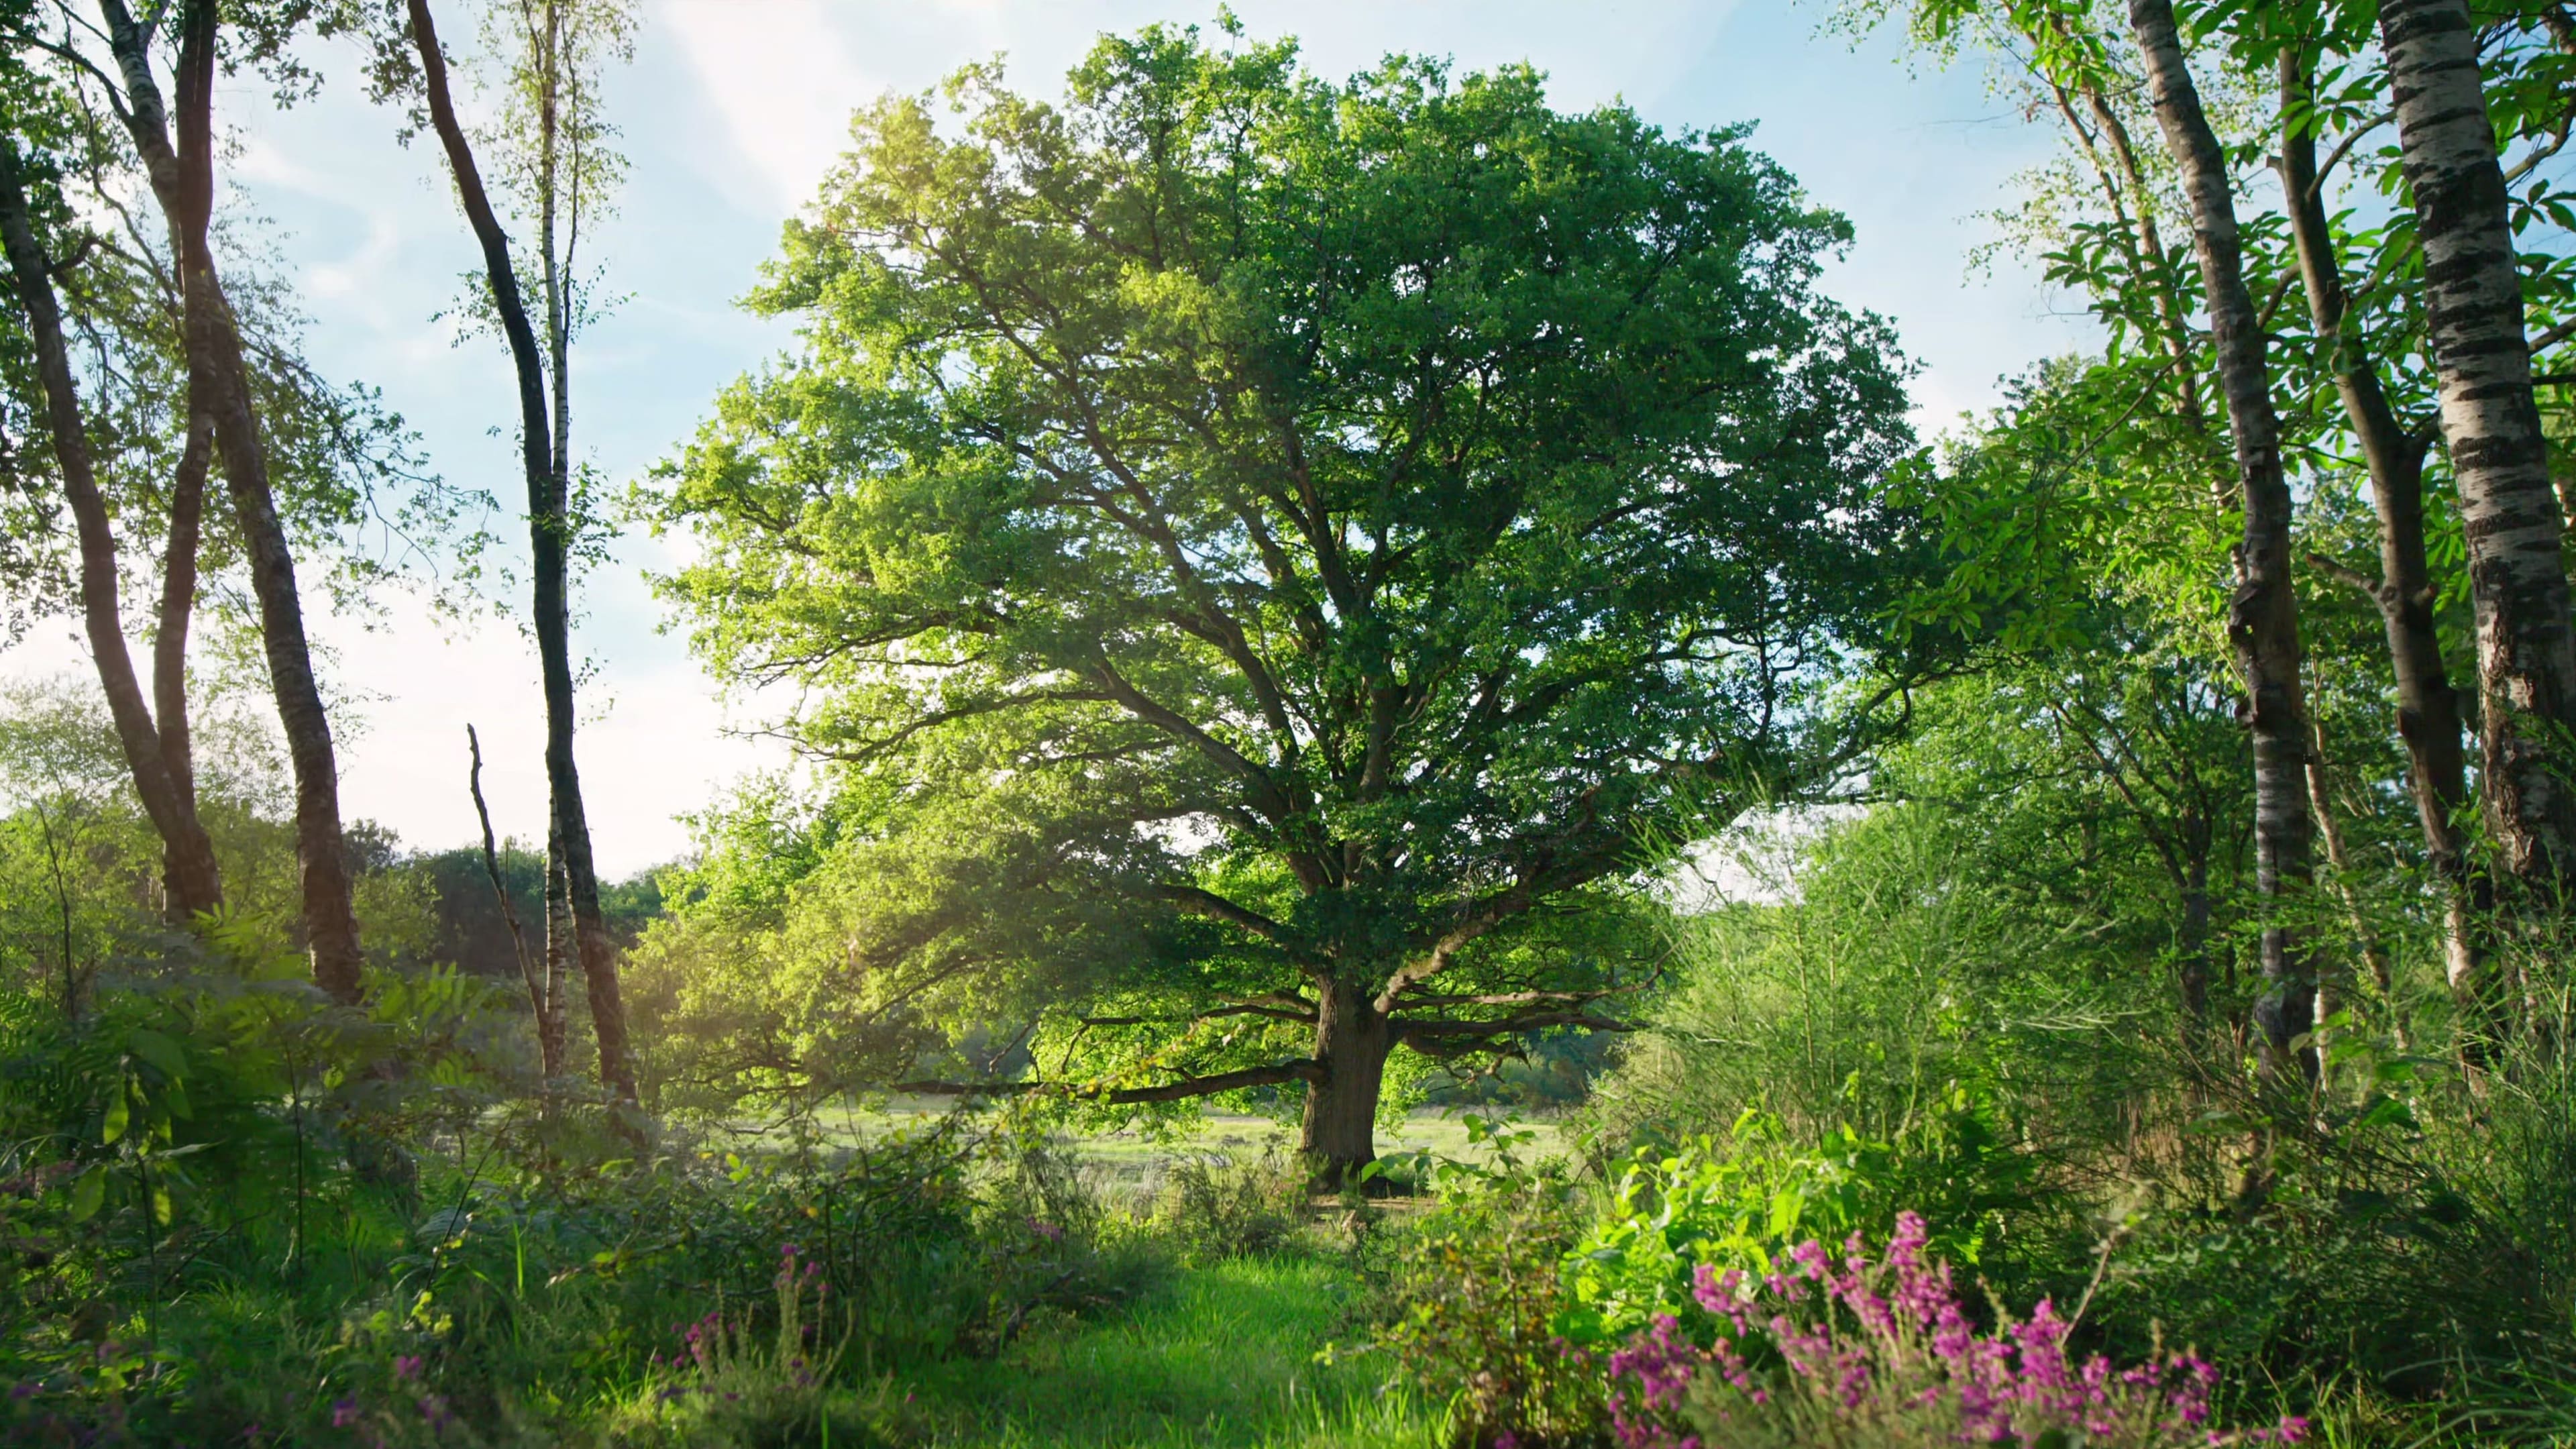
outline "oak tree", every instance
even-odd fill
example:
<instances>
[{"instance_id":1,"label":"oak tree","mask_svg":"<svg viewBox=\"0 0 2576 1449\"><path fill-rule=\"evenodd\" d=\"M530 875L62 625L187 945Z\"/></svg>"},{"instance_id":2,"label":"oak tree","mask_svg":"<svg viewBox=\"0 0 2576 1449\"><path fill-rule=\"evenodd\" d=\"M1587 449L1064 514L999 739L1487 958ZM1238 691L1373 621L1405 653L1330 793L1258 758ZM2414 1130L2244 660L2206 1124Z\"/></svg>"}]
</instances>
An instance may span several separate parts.
<instances>
[{"instance_id":1,"label":"oak tree","mask_svg":"<svg viewBox=\"0 0 2576 1449\"><path fill-rule=\"evenodd\" d=\"M1819 294L1818 269L1850 233L1734 131L1665 133L1620 106L1560 113L1527 68L1466 75L1402 57L1338 85L1299 70L1292 49L1159 27L1099 44L1056 107L1011 94L988 67L949 83L950 123L928 97L889 99L857 116L851 150L753 298L805 329L798 354L735 387L667 476L667 517L695 535L700 559L665 582L707 658L733 681L795 681L810 703L781 728L832 768L835 844L806 887L822 1012L850 1028L940 1010L998 1028L1020 1077L912 1085L1145 1103L1256 1085L1304 1093L1303 1152L1327 1176L1367 1162L1390 1053L1474 1057L1545 1030L1608 1026L1639 965L1604 929L1621 892L1713 824L1833 779L1903 694L1896 679L1860 677L1926 549L1882 484L1910 448L1900 361L1888 328Z\"/></svg>"}]
</instances>

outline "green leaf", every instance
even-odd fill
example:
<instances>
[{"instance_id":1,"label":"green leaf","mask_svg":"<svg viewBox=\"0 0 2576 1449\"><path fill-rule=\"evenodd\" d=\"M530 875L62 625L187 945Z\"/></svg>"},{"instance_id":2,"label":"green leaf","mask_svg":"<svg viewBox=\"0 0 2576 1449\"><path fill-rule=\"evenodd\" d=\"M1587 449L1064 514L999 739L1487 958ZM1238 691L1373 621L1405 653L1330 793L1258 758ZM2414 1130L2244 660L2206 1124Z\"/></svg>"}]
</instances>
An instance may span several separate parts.
<instances>
[{"instance_id":1,"label":"green leaf","mask_svg":"<svg viewBox=\"0 0 2576 1449\"><path fill-rule=\"evenodd\" d=\"M104 1115L101 1140L105 1144L114 1144L125 1135L130 1123L130 1112L127 1087L121 1083L113 1094Z\"/></svg>"},{"instance_id":2,"label":"green leaf","mask_svg":"<svg viewBox=\"0 0 2576 1449\"><path fill-rule=\"evenodd\" d=\"M170 1081L176 1081L184 1077L186 1068L185 1053L179 1043L162 1033L146 1028L137 1028L127 1035L127 1048L130 1053L148 1064Z\"/></svg>"},{"instance_id":3,"label":"green leaf","mask_svg":"<svg viewBox=\"0 0 2576 1449\"><path fill-rule=\"evenodd\" d=\"M69 1217L73 1223L85 1222L96 1215L103 1204L107 1170L106 1163L93 1165L78 1177L71 1188L69 1206Z\"/></svg>"}]
</instances>

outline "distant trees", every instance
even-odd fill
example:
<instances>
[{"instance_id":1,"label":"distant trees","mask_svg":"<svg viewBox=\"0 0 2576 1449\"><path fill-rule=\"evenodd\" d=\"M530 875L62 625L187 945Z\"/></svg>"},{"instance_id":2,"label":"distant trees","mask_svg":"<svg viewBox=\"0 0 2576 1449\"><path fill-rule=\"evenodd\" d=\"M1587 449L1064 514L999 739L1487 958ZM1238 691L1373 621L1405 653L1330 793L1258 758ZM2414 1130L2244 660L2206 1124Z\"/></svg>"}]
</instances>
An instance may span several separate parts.
<instances>
[{"instance_id":1,"label":"distant trees","mask_svg":"<svg viewBox=\"0 0 2576 1449\"><path fill-rule=\"evenodd\" d=\"M1604 1009L1644 981L1652 939L1622 928L1621 894L1690 838L1753 804L1819 790L1874 740L1897 684L1849 685L1926 555L1882 483L1909 450L1900 361L1886 328L1817 294L1819 263L1848 233L1732 133L1665 135L1621 108L1559 114L1525 69L1462 77L1399 58L1343 86L1301 74L1287 45L1216 48L1165 28L1100 44L1057 109L1007 93L981 68L951 82L962 131L940 129L926 100L895 99L861 113L852 157L789 240L757 302L806 324L804 354L738 386L669 477L669 514L705 551L666 586L724 675L801 683L816 703L786 728L834 773L837 841L789 896L818 949L807 1047L928 1013L1000 1023L1035 1055L1037 1075L911 1085L1140 1104L1268 1083L1304 1093L1303 1152L1329 1178L1366 1163L1391 1052L1472 1062L1533 1032L1619 1025Z\"/></svg>"}]
</instances>

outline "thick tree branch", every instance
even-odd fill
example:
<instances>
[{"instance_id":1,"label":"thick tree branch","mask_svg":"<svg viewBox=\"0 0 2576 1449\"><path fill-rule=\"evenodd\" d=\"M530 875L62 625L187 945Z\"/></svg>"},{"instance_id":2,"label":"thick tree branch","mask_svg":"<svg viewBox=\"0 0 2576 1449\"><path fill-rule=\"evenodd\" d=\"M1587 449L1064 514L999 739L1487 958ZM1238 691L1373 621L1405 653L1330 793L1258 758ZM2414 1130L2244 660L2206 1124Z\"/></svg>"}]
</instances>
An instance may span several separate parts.
<instances>
[{"instance_id":1,"label":"thick tree branch","mask_svg":"<svg viewBox=\"0 0 2576 1449\"><path fill-rule=\"evenodd\" d=\"M1461 1006L1484 1006L1517 1005L1544 1002L1586 1003L1613 996L1634 994L1653 984L1651 979L1625 985L1577 991L1530 990L1484 994L1414 995L1398 1003L1398 1010L1444 1009Z\"/></svg>"},{"instance_id":2,"label":"thick tree branch","mask_svg":"<svg viewBox=\"0 0 2576 1449\"><path fill-rule=\"evenodd\" d=\"M1594 1017L1578 1009L1528 1013L1495 1021L1405 1021L1391 1024L1399 1040L1409 1041L1416 1038L1459 1040L1482 1040L1522 1034L1531 1031L1564 1026L1600 1031L1629 1032L1640 1029L1639 1023Z\"/></svg>"},{"instance_id":3,"label":"thick tree branch","mask_svg":"<svg viewBox=\"0 0 2576 1449\"><path fill-rule=\"evenodd\" d=\"M976 1097L996 1096L1054 1095L1115 1105L1182 1100L1245 1088L1324 1079L1325 1065L1313 1060L1300 1060L1191 1078L1150 1087L1103 1089L1055 1082L967 1082L915 1081L894 1084L889 1090L916 1095Z\"/></svg>"},{"instance_id":4,"label":"thick tree branch","mask_svg":"<svg viewBox=\"0 0 2576 1449\"><path fill-rule=\"evenodd\" d=\"M1139 1015L1078 1018L1079 1024L1086 1028L1099 1027L1103 1028L1186 1023L1232 1016L1256 1016L1285 1021L1312 1024L1318 1017L1313 1009L1298 1010L1251 1002L1236 1002L1200 1011L1163 1015Z\"/></svg>"},{"instance_id":5,"label":"thick tree branch","mask_svg":"<svg viewBox=\"0 0 2576 1449\"><path fill-rule=\"evenodd\" d=\"M1291 945L1291 938L1285 927L1267 916L1239 905L1217 894L1195 886L1165 885L1153 888L1157 896L1184 913L1225 922L1284 947Z\"/></svg>"}]
</instances>

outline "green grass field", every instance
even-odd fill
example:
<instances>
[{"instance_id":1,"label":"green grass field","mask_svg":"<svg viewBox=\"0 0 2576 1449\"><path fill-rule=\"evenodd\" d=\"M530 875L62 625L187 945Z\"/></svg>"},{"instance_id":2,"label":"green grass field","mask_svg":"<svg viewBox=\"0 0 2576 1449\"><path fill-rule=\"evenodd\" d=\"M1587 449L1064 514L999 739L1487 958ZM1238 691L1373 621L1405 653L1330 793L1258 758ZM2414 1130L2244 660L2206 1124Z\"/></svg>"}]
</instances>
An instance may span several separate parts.
<instances>
[{"instance_id":1,"label":"green grass field","mask_svg":"<svg viewBox=\"0 0 2576 1449\"><path fill-rule=\"evenodd\" d=\"M1339 1266L1306 1257L1236 1259L1177 1275L1113 1318L1035 1332L992 1360L954 1360L904 1386L915 1397L906 1414L931 1428L930 1442L946 1449L1271 1449L1430 1445L1438 1416L1403 1389L1385 1387L1386 1364L1370 1356L1327 1365L1315 1358L1335 1330L1351 1283Z\"/></svg>"},{"instance_id":2,"label":"green grass field","mask_svg":"<svg viewBox=\"0 0 2576 1449\"><path fill-rule=\"evenodd\" d=\"M1073 1135L1066 1140L1078 1157L1095 1167L1111 1186L1137 1186L1151 1181L1172 1161L1187 1154L1213 1152L1256 1158L1273 1151L1284 1157L1295 1149L1295 1126L1270 1117L1210 1113L1182 1132L1158 1135L1131 1129L1109 1133ZM1423 1109L1409 1114L1398 1129L1379 1132L1376 1149L1382 1159L1424 1151L1443 1159L1482 1160L1489 1149L1473 1141L1465 1110ZM842 1141L870 1138L889 1130L925 1126L949 1109L946 1103L925 1099L899 1099L876 1108L822 1114L827 1138ZM1516 1124L1538 1135L1519 1151L1525 1159L1552 1155L1564 1149L1564 1133L1558 1122L1525 1117ZM1475 1114L1492 1120L1499 1115L1489 1109Z\"/></svg>"}]
</instances>

